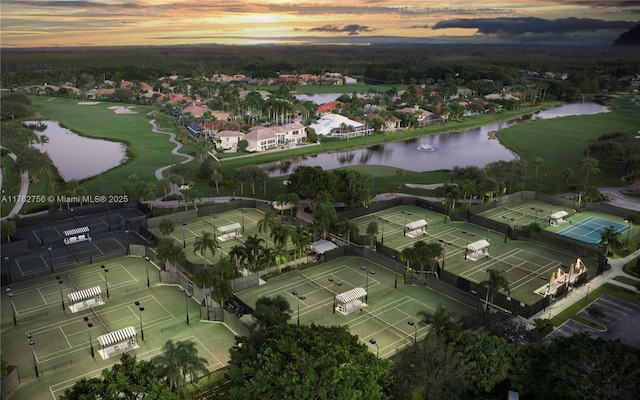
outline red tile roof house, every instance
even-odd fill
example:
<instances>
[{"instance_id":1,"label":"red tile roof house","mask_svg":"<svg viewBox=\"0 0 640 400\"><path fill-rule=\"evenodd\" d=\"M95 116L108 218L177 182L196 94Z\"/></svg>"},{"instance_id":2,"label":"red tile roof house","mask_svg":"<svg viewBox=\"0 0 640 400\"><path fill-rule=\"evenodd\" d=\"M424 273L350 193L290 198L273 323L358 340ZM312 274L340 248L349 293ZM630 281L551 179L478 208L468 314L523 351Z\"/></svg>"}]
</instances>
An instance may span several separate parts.
<instances>
[{"instance_id":1,"label":"red tile roof house","mask_svg":"<svg viewBox=\"0 0 640 400\"><path fill-rule=\"evenodd\" d=\"M338 110L345 108L346 104L340 101L335 100L337 101L333 101L325 103L321 105L317 108L317 111L320 116L333 113L333 111Z\"/></svg>"}]
</instances>

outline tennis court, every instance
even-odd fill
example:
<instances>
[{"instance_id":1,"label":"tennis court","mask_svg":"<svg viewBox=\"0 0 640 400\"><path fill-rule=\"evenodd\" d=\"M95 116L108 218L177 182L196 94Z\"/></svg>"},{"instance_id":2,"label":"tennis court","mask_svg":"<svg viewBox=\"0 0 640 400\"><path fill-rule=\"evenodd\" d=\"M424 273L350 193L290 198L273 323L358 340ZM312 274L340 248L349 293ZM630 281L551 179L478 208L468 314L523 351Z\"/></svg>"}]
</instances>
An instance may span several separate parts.
<instances>
[{"instance_id":1,"label":"tennis court","mask_svg":"<svg viewBox=\"0 0 640 400\"><path fill-rule=\"evenodd\" d=\"M70 230L83 227L88 227L90 235L97 235L124 229L123 224L128 219L144 215L136 209L117 209L119 210L89 215L91 216L77 216L70 215L68 219L62 221L40 224L26 228L19 229L16 236L28 240L30 247L45 246L58 243L65 238L64 232Z\"/></svg>"},{"instance_id":2,"label":"tennis court","mask_svg":"<svg viewBox=\"0 0 640 400\"><path fill-rule=\"evenodd\" d=\"M570 216L575 214L575 210L535 200L519 200L509 204L508 206L499 206L493 209L482 212L477 215L515 227L519 227L526 226L534 222L536 222L543 226L548 225L550 216L559 211L565 211Z\"/></svg>"},{"instance_id":3,"label":"tennis court","mask_svg":"<svg viewBox=\"0 0 640 400\"><path fill-rule=\"evenodd\" d=\"M226 256L232 247L243 244L246 237L256 235L264 241L264 246L275 247L273 240L268 232L259 233L257 226L258 222L264 218L264 213L256 209L245 208L191 219L176 223L175 230L168 236L162 234L159 228L153 228L149 230L159 238L168 237L183 245L185 249L185 254L188 260L195 263L204 263L206 258L206 263L213 266L222 256ZM194 242L204 232L215 233L219 244L216 254L212 256L208 250L204 256L199 252L194 253ZM238 232L239 237L220 238L220 232L218 228L235 225L239 223ZM289 250L295 249L290 240L285 247Z\"/></svg>"},{"instance_id":4,"label":"tennis court","mask_svg":"<svg viewBox=\"0 0 640 400\"><path fill-rule=\"evenodd\" d=\"M413 342L415 336L419 339L427 334L427 327L417 325L416 314L420 311L434 312L441 303L459 315L464 315L471 310L464 305L426 287L402 286L402 277L374 262L358 257L344 257L333 261L295 273L291 273L269 280L266 284L237 293L238 297L253 308L258 298L281 295L288 300L292 311L292 323L296 323L299 315L301 324L336 325L344 325L374 352L379 351L380 357L388 357L395 354L396 350ZM334 311L334 294L343 293L355 288L367 289L366 307L361 311L355 311L346 315ZM376 340L377 348L370 343L370 339ZM398 287L394 288L397 277ZM407 322L414 322L413 326Z\"/></svg>"},{"instance_id":5,"label":"tennis court","mask_svg":"<svg viewBox=\"0 0 640 400\"><path fill-rule=\"evenodd\" d=\"M130 256L104 262L104 269L97 265L82 267L51 277L35 279L12 286L10 297L3 293L2 310L2 355L10 364L19 366L22 383L13 395L17 398L55 399L82 377L98 376L102 369L110 367L119 361L119 356L102 359L97 337L131 327L135 329L138 348L128 351L139 359L148 359L161 353L161 348L167 340L192 340L197 344L198 355L207 359L209 371L218 370L228 362L228 349L234 344L234 334L224 324L199 321L200 310L198 302L184 295L177 286L158 284L158 267L137 256ZM68 301L68 294L96 286L101 287L104 304L72 313ZM39 377L36 384L34 366L38 367ZM150 288L146 281L147 270L150 272ZM186 324L186 314L191 316L191 324ZM31 334L30 339L25 338L26 332ZM14 314L16 318L16 324L11 320ZM142 312L136 302L144 308ZM108 285L110 295L105 291ZM95 350L92 358L91 347Z\"/></svg>"},{"instance_id":6,"label":"tennis court","mask_svg":"<svg viewBox=\"0 0 640 400\"><path fill-rule=\"evenodd\" d=\"M447 271L477 284L487 280L488 276L487 269L495 269L504 271L511 291L510 296L526 304L532 304L541 299L540 295L535 292L549 282L552 273L561 268L564 272L568 272L568 268L571 264L576 263L576 255L537 245L530 242L519 241L515 242L501 243L497 246L492 246L489 257L477 261L465 260L458 260L447 264ZM595 274L597 266L592 262L581 260L588 266L590 275Z\"/></svg>"},{"instance_id":7,"label":"tennis court","mask_svg":"<svg viewBox=\"0 0 640 400\"><path fill-rule=\"evenodd\" d=\"M595 216L590 216L582 220L574 222L574 221L567 227L556 233L560 235L591 244L599 244L602 240L601 234L607 229L611 228L615 229L618 234L624 233L630 230L629 226L624 224L615 222Z\"/></svg>"},{"instance_id":8,"label":"tennis court","mask_svg":"<svg viewBox=\"0 0 640 400\"><path fill-rule=\"evenodd\" d=\"M404 246L410 246L415 242L423 239L424 233L412 235L409 229L404 228L409 224L421 224L421 221L427 222L423 229L429 233L433 227L444 223L445 216L429 209L406 205L407 206L399 206L351 219L358 224L360 235L365 236L369 224L375 221L378 225L378 231L377 240L387 246L393 248L400 248Z\"/></svg>"}]
</instances>

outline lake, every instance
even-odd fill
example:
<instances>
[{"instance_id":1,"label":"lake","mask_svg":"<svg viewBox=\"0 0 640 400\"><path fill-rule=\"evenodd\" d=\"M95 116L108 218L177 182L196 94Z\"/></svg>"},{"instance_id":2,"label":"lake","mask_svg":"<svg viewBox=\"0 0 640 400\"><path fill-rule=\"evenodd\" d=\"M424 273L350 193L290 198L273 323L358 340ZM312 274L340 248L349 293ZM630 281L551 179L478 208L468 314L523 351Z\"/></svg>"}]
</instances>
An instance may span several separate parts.
<instances>
[{"instance_id":1,"label":"lake","mask_svg":"<svg viewBox=\"0 0 640 400\"><path fill-rule=\"evenodd\" d=\"M509 161L519 158L496 139L492 139L489 133L510 127L518 123L518 120L500 122L477 128L454 133L440 134L402 141L381 144L365 148L329 153L325 153L307 157L288 160L268 169L269 176L290 175L298 165L320 166L324 169L333 169L353 165L383 165L417 172L450 169L456 166L474 166L483 167L490 163L502 160ZM524 118L538 120L579 115L587 115L608 112L606 107L593 103L573 103L537 112Z\"/></svg>"},{"instance_id":2,"label":"lake","mask_svg":"<svg viewBox=\"0 0 640 400\"><path fill-rule=\"evenodd\" d=\"M34 131L38 135L45 135L49 138L49 142L42 145L35 143L34 147L48 154L64 181L85 179L102 173L123 163L127 160L126 153L126 147L123 143L108 141L80 136L65 128L61 127L57 121L42 121L46 126L45 131ZM32 121L25 124L36 124Z\"/></svg>"}]
</instances>

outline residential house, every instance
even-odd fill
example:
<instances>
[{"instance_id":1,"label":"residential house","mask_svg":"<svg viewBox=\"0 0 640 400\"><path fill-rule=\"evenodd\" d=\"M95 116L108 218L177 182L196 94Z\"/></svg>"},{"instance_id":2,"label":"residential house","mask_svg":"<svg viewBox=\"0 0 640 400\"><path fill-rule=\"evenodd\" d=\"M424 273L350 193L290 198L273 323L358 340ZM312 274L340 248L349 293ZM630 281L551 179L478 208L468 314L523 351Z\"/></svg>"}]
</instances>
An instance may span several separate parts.
<instances>
[{"instance_id":1,"label":"residential house","mask_svg":"<svg viewBox=\"0 0 640 400\"><path fill-rule=\"evenodd\" d=\"M338 114L326 114L309 126L319 135L330 137L335 137L345 139L372 134L374 129L362 123L350 119Z\"/></svg>"},{"instance_id":2,"label":"residential house","mask_svg":"<svg viewBox=\"0 0 640 400\"><path fill-rule=\"evenodd\" d=\"M245 140L249 141L248 151L262 151L284 145L299 144L303 143L307 139L306 129L303 124L295 123L290 123L280 126L265 127L263 126L256 126L251 128L250 132L245 135Z\"/></svg>"},{"instance_id":3,"label":"residential house","mask_svg":"<svg viewBox=\"0 0 640 400\"><path fill-rule=\"evenodd\" d=\"M222 149L223 151L234 152L238 151L238 145L240 141L244 139L245 134L239 131L222 130L215 134L216 145L218 149Z\"/></svg>"},{"instance_id":4,"label":"residential house","mask_svg":"<svg viewBox=\"0 0 640 400\"><path fill-rule=\"evenodd\" d=\"M421 127L435 124L439 124L444 122L443 118L438 115L433 113L426 110L421 109L417 106L413 107L408 107L398 110L398 112L407 114L412 113L416 115L416 120L419 127Z\"/></svg>"},{"instance_id":5,"label":"residential house","mask_svg":"<svg viewBox=\"0 0 640 400\"><path fill-rule=\"evenodd\" d=\"M381 130L383 132L391 132L396 131L401 129L401 119L394 116L389 117L385 117L379 114L373 113L369 113L371 114L367 114L367 118L372 119L378 119L382 121L382 125Z\"/></svg>"},{"instance_id":6,"label":"residential house","mask_svg":"<svg viewBox=\"0 0 640 400\"><path fill-rule=\"evenodd\" d=\"M337 110L340 110L346 107L346 103L339 101L335 100L335 101L328 102L321 105L317 108L317 113L322 116L323 115L330 114Z\"/></svg>"}]
</instances>

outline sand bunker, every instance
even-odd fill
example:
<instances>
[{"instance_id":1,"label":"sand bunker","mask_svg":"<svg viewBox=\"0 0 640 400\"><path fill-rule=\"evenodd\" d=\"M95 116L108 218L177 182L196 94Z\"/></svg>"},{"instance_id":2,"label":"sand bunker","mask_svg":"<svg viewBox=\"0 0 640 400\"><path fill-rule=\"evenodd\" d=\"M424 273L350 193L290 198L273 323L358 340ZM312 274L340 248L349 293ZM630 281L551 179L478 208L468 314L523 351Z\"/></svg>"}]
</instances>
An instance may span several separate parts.
<instances>
[{"instance_id":1,"label":"sand bunker","mask_svg":"<svg viewBox=\"0 0 640 400\"><path fill-rule=\"evenodd\" d=\"M78 105L95 105L100 104L100 102L79 102Z\"/></svg>"},{"instance_id":2,"label":"sand bunker","mask_svg":"<svg viewBox=\"0 0 640 400\"><path fill-rule=\"evenodd\" d=\"M412 188L418 188L423 189L432 190L436 189L445 185L445 183L427 184L429 185L417 184L411 184L407 183L406 186Z\"/></svg>"},{"instance_id":3,"label":"sand bunker","mask_svg":"<svg viewBox=\"0 0 640 400\"><path fill-rule=\"evenodd\" d=\"M108 108L112 110L117 114L130 114L137 113L137 111L131 110L136 107L132 106L126 107L122 106L113 106Z\"/></svg>"}]
</instances>

